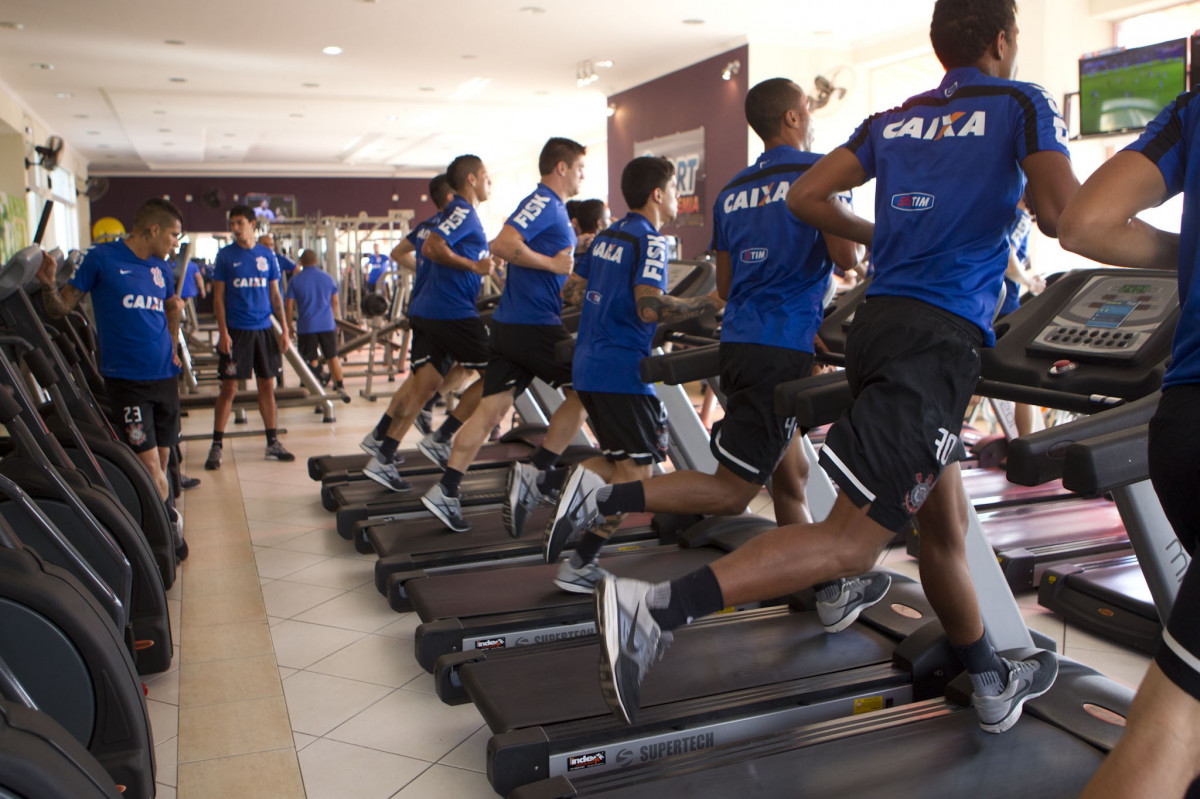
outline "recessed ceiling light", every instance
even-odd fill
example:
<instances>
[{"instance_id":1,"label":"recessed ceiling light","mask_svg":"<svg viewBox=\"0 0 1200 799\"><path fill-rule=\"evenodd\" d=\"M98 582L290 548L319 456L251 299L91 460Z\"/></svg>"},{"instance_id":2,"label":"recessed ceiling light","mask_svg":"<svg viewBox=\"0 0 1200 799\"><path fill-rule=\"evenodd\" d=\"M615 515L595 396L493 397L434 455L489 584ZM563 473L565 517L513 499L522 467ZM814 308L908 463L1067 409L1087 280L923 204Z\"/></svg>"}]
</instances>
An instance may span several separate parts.
<instances>
[{"instance_id":1,"label":"recessed ceiling light","mask_svg":"<svg viewBox=\"0 0 1200 799\"><path fill-rule=\"evenodd\" d=\"M545 13L546 9L538 6L528 5L530 6L524 6L519 9L520 12L532 15L539 15Z\"/></svg>"},{"instance_id":2,"label":"recessed ceiling light","mask_svg":"<svg viewBox=\"0 0 1200 799\"><path fill-rule=\"evenodd\" d=\"M79 119L88 119L90 115L84 114L76 114L75 113L74 118Z\"/></svg>"},{"instance_id":3,"label":"recessed ceiling light","mask_svg":"<svg viewBox=\"0 0 1200 799\"><path fill-rule=\"evenodd\" d=\"M300 85L305 88L318 88L320 84L315 82L305 82Z\"/></svg>"},{"instance_id":4,"label":"recessed ceiling light","mask_svg":"<svg viewBox=\"0 0 1200 799\"><path fill-rule=\"evenodd\" d=\"M682 20L682 23L686 25L700 25L705 24L705 20L697 18L689 18Z\"/></svg>"},{"instance_id":5,"label":"recessed ceiling light","mask_svg":"<svg viewBox=\"0 0 1200 799\"><path fill-rule=\"evenodd\" d=\"M10 21L0 21L0 28L3 28L13 30L23 30L25 26L21 23Z\"/></svg>"},{"instance_id":6,"label":"recessed ceiling light","mask_svg":"<svg viewBox=\"0 0 1200 799\"><path fill-rule=\"evenodd\" d=\"M163 40L166 45L181 46L185 44L184 40L172 39Z\"/></svg>"},{"instance_id":7,"label":"recessed ceiling light","mask_svg":"<svg viewBox=\"0 0 1200 799\"><path fill-rule=\"evenodd\" d=\"M224 137L228 138L232 138L237 137L235 133L228 132L223 134Z\"/></svg>"},{"instance_id":8,"label":"recessed ceiling light","mask_svg":"<svg viewBox=\"0 0 1200 799\"><path fill-rule=\"evenodd\" d=\"M432 92L436 91L435 87L427 86L418 87L420 92Z\"/></svg>"},{"instance_id":9,"label":"recessed ceiling light","mask_svg":"<svg viewBox=\"0 0 1200 799\"><path fill-rule=\"evenodd\" d=\"M162 146L167 147L171 147L175 143L171 142L163 142Z\"/></svg>"},{"instance_id":10,"label":"recessed ceiling light","mask_svg":"<svg viewBox=\"0 0 1200 799\"><path fill-rule=\"evenodd\" d=\"M31 64L31 67L42 70L51 71L55 68L53 64L42 62L35 62Z\"/></svg>"},{"instance_id":11,"label":"recessed ceiling light","mask_svg":"<svg viewBox=\"0 0 1200 799\"><path fill-rule=\"evenodd\" d=\"M834 32L828 29L819 30L813 31L813 36L824 37L832 36Z\"/></svg>"},{"instance_id":12,"label":"recessed ceiling light","mask_svg":"<svg viewBox=\"0 0 1200 799\"><path fill-rule=\"evenodd\" d=\"M331 46L323 47L322 51L324 54L333 56L343 54L343 48L336 46Z\"/></svg>"},{"instance_id":13,"label":"recessed ceiling light","mask_svg":"<svg viewBox=\"0 0 1200 799\"><path fill-rule=\"evenodd\" d=\"M100 132L96 130L89 130L88 132L87 130L87 135L100 135Z\"/></svg>"},{"instance_id":14,"label":"recessed ceiling light","mask_svg":"<svg viewBox=\"0 0 1200 799\"><path fill-rule=\"evenodd\" d=\"M464 60L473 60L477 59L477 55L473 54L463 54L459 57Z\"/></svg>"},{"instance_id":15,"label":"recessed ceiling light","mask_svg":"<svg viewBox=\"0 0 1200 799\"><path fill-rule=\"evenodd\" d=\"M606 59L604 60L594 61L592 66L599 68L609 68L613 67L614 62L610 59Z\"/></svg>"},{"instance_id":16,"label":"recessed ceiling light","mask_svg":"<svg viewBox=\"0 0 1200 799\"><path fill-rule=\"evenodd\" d=\"M111 145L105 144L99 144L96 146L100 149L109 149Z\"/></svg>"},{"instance_id":17,"label":"recessed ceiling light","mask_svg":"<svg viewBox=\"0 0 1200 799\"><path fill-rule=\"evenodd\" d=\"M172 129L161 128L157 130L159 131L157 132L164 133L170 133Z\"/></svg>"},{"instance_id":18,"label":"recessed ceiling light","mask_svg":"<svg viewBox=\"0 0 1200 799\"><path fill-rule=\"evenodd\" d=\"M291 113L289 116L292 118L303 118L304 115L301 113Z\"/></svg>"},{"instance_id":19,"label":"recessed ceiling light","mask_svg":"<svg viewBox=\"0 0 1200 799\"><path fill-rule=\"evenodd\" d=\"M180 77L173 77L169 78L169 82L178 83L186 83L188 79Z\"/></svg>"},{"instance_id":20,"label":"recessed ceiling light","mask_svg":"<svg viewBox=\"0 0 1200 799\"><path fill-rule=\"evenodd\" d=\"M537 90L536 92L535 90L535 95L540 96L547 96L551 93L550 92L549 90Z\"/></svg>"},{"instance_id":21,"label":"recessed ceiling light","mask_svg":"<svg viewBox=\"0 0 1200 799\"><path fill-rule=\"evenodd\" d=\"M59 99L68 99L73 96L71 92L62 91L64 92L57 92L55 96Z\"/></svg>"},{"instance_id":22,"label":"recessed ceiling light","mask_svg":"<svg viewBox=\"0 0 1200 799\"><path fill-rule=\"evenodd\" d=\"M155 109L151 112L156 115L166 115L166 110L160 109Z\"/></svg>"},{"instance_id":23,"label":"recessed ceiling light","mask_svg":"<svg viewBox=\"0 0 1200 799\"><path fill-rule=\"evenodd\" d=\"M223 150L231 150L233 146L229 145L222 145L221 148Z\"/></svg>"},{"instance_id":24,"label":"recessed ceiling light","mask_svg":"<svg viewBox=\"0 0 1200 799\"><path fill-rule=\"evenodd\" d=\"M387 121L392 122L398 121L401 118L400 115L395 114L387 116Z\"/></svg>"}]
</instances>

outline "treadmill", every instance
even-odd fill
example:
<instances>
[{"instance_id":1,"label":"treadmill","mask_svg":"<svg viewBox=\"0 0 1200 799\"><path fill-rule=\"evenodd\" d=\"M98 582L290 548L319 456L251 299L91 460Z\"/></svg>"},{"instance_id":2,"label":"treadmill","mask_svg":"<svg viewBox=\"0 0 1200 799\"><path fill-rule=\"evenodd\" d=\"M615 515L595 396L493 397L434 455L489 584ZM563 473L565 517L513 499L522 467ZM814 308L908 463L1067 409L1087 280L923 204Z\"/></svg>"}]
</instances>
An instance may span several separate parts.
<instances>
[{"instance_id":1,"label":"treadmill","mask_svg":"<svg viewBox=\"0 0 1200 799\"><path fill-rule=\"evenodd\" d=\"M1117 739L1133 693L1080 664L1062 658L1058 680L1050 692L1027 705L1022 721L1003 736L984 734L968 706L969 682L960 676L942 697L773 732L754 738L689 737L689 731L664 721L677 743L666 748L664 758L654 757L660 749L595 742L587 757L550 765L551 779L510 792L512 797L603 796L724 796L735 790L760 795L956 795L966 791L977 797L1058 796L1077 794ZM1138 326L1130 344L1086 354L1087 359L1055 364L1077 353L1045 339L1056 334L1061 315L1095 313L1089 307L1097 282L1117 296L1124 286L1175 282L1156 271L1096 270L1071 273L1005 320L1010 330L993 351L985 351L980 393L1005 399L1049 404L1080 412L1097 412L1153 391L1162 375L1162 362L1178 312L1174 303L1156 303L1124 317ZM999 651L1018 657L1034 643L972 509L967 539L968 560L989 638ZM709 629L712 664L702 656L676 657L673 648L651 674L644 688L643 716L657 712L649 694L651 680L687 680L698 669L734 671L761 652L724 644L718 631ZM545 673L559 705L542 711L562 714L563 692L600 697L594 657L580 659L578 681L574 672ZM499 683L476 697L494 703L504 696L494 688L523 693L528 704L541 704L534 693L512 682ZM1037 471L1050 478L1061 466L1053 446L1041 454ZM552 747L545 734L526 732L528 746ZM775 638L767 647L781 655L795 651ZM729 695L706 694L709 708L729 700ZM459 668L463 682L471 688L472 668ZM1006 781L981 779L981 774L1004 775ZM607 719L595 716L587 723L603 725ZM1057 428L1046 434L1070 435Z\"/></svg>"}]
</instances>

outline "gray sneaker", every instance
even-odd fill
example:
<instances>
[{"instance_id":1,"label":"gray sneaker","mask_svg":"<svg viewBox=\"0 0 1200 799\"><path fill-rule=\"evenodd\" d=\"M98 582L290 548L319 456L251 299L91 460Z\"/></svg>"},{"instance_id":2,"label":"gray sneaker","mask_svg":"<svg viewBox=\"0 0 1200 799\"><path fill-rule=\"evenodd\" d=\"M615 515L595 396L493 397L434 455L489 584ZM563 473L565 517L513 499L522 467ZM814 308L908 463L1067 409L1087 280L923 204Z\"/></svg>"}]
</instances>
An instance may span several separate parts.
<instances>
[{"instance_id":1,"label":"gray sneaker","mask_svg":"<svg viewBox=\"0 0 1200 799\"><path fill-rule=\"evenodd\" d=\"M291 462L295 460L295 455L285 449L281 443L277 439L275 442L266 446L265 451L265 459L283 462Z\"/></svg>"},{"instance_id":2,"label":"gray sneaker","mask_svg":"<svg viewBox=\"0 0 1200 799\"><path fill-rule=\"evenodd\" d=\"M661 630L651 614L646 600L653 584L636 580L606 576L597 583L594 593L594 606L601 651L599 668L602 692L609 707L627 723L632 723L640 706L640 687L650 667L661 658L674 638L671 632Z\"/></svg>"},{"instance_id":3,"label":"gray sneaker","mask_svg":"<svg viewBox=\"0 0 1200 799\"><path fill-rule=\"evenodd\" d=\"M220 469L223 453L223 447L214 445L210 449L204 465L205 470L216 470Z\"/></svg>"},{"instance_id":4,"label":"gray sneaker","mask_svg":"<svg viewBox=\"0 0 1200 799\"><path fill-rule=\"evenodd\" d=\"M423 436L429 435L433 432L432 421L432 412L427 410L420 410L414 420L414 425Z\"/></svg>"},{"instance_id":5,"label":"gray sneaker","mask_svg":"<svg viewBox=\"0 0 1200 799\"><path fill-rule=\"evenodd\" d=\"M558 572L554 580L554 584L564 591L573 593L592 594L596 585L600 580L611 575L594 561L579 568L572 567L570 558L562 561Z\"/></svg>"},{"instance_id":6,"label":"gray sneaker","mask_svg":"<svg viewBox=\"0 0 1200 799\"><path fill-rule=\"evenodd\" d=\"M380 451L384 439L376 439L374 436L374 431L370 431L364 437L359 445L362 450L376 459L381 459Z\"/></svg>"},{"instance_id":7,"label":"gray sneaker","mask_svg":"<svg viewBox=\"0 0 1200 799\"><path fill-rule=\"evenodd\" d=\"M395 465L391 463L383 464L376 458L371 458L363 470L363 475L391 491L399 493L410 491L411 486L399 473Z\"/></svg>"},{"instance_id":8,"label":"gray sneaker","mask_svg":"<svg viewBox=\"0 0 1200 799\"><path fill-rule=\"evenodd\" d=\"M505 497L502 507L502 517L505 528L511 537L520 537L526 520L537 506L552 499L542 494L537 484L541 474L533 465L526 463L514 462L508 471Z\"/></svg>"},{"instance_id":9,"label":"gray sneaker","mask_svg":"<svg viewBox=\"0 0 1200 799\"><path fill-rule=\"evenodd\" d=\"M417 445L418 450L433 463L443 470L447 469L447 463L452 450L452 442L439 442L434 439L435 433L429 433Z\"/></svg>"},{"instance_id":10,"label":"gray sneaker","mask_svg":"<svg viewBox=\"0 0 1200 799\"><path fill-rule=\"evenodd\" d=\"M470 526L463 516L461 508L461 501L459 497L451 497L445 494L440 483L435 484L421 498L422 505L440 521L453 532L465 532L469 530Z\"/></svg>"},{"instance_id":11,"label":"gray sneaker","mask_svg":"<svg viewBox=\"0 0 1200 799\"><path fill-rule=\"evenodd\" d=\"M841 632L853 624L861 612L879 602L890 588L891 582L890 576L884 573L869 573L861 576L843 579L840 595L832 602L817 601L817 614L827 633Z\"/></svg>"},{"instance_id":12,"label":"gray sneaker","mask_svg":"<svg viewBox=\"0 0 1200 799\"><path fill-rule=\"evenodd\" d=\"M544 540L544 554L547 564L558 561L563 549L583 532L593 529L602 518L597 508L595 495L599 488L605 485L605 481L598 475L580 465L573 466L566 476L555 510L554 515L547 528Z\"/></svg>"},{"instance_id":13,"label":"gray sneaker","mask_svg":"<svg viewBox=\"0 0 1200 799\"><path fill-rule=\"evenodd\" d=\"M1058 674L1058 660L1054 653L1042 649L1028 658L1018 661L1001 660L1008 668L1007 683L1003 692L997 696L972 695L972 702L978 715L981 728L986 732L996 734L1006 732L1019 720L1024 703L1045 694L1052 686Z\"/></svg>"}]
</instances>

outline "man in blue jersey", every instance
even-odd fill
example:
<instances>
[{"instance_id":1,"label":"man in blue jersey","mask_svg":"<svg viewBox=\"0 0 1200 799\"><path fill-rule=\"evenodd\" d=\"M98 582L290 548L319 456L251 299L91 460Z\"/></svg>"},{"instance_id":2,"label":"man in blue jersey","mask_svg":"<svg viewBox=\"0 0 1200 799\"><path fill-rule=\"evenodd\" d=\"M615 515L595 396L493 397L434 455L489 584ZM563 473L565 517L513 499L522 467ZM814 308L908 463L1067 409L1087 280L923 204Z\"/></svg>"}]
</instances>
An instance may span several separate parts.
<instances>
[{"instance_id":1,"label":"man in blue jersey","mask_svg":"<svg viewBox=\"0 0 1200 799\"><path fill-rule=\"evenodd\" d=\"M61 294L54 284L54 260L49 259L39 272L44 306L51 317L67 316L85 294L90 294L98 328L101 373L104 377L115 425L149 470L161 497L166 501L169 493L166 471L170 450L178 438L180 415L176 377L180 370L174 347L181 321L182 303L175 292L173 271L166 260L175 249L182 231L182 216L175 206L163 199L150 199L138 211L129 237L100 244L90 250Z\"/></svg>"},{"instance_id":2,"label":"man in blue jersey","mask_svg":"<svg viewBox=\"0 0 1200 799\"><path fill-rule=\"evenodd\" d=\"M275 253L276 259L280 269L281 275L286 275L289 279L296 269L298 265L283 253L278 250L273 234L267 233L258 237L258 243Z\"/></svg>"},{"instance_id":3,"label":"man in blue jersey","mask_svg":"<svg viewBox=\"0 0 1200 799\"><path fill-rule=\"evenodd\" d=\"M299 353L311 366L315 374L319 369L319 358L324 358L329 368L334 390L340 394L344 391L342 367L338 356L336 319L340 312L337 282L319 266L317 252L308 248L301 253L298 270L288 284L285 296L286 315L289 320L295 317L296 323L293 329Z\"/></svg>"},{"instance_id":4,"label":"man in blue jersey","mask_svg":"<svg viewBox=\"0 0 1200 799\"><path fill-rule=\"evenodd\" d=\"M650 353L657 322L691 317L714 311L722 303L712 295L685 301L666 296L670 246L658 230L677 216L675 165L665 158L638 157L626 164L621 176L621 190L630 213L596 236L589 252L565 283L562 294L566 302L583 305L572 369L573 385L583 404L605 457L586 460L563 475L561 497L545 539L546 562L556 562L570 537L559 533L565 522L564 513L578 505L568 500L579 493L579 483L629 483L649 478L653 465L665 460L668 440L666 411L652 385L642 382L639 362ZM578 560L564 560L554 581L562 590L587 593L601 572L594 564L598 551L614 529L610 524L585 537L577 545ZM539 493L547 494L558 486L543 478Z\"/></svg>"},{"instance_id":5,"label":"man in blue jersey","mask_svg":"<svg viewBox=\"0 0 1200 799\"><path fill-rule=\"evenodd\" d=\"M776 384L811 376L813 365L813 341L823 316L823 303L834 262L849 270L857 261L857 244L821 233L793 217L784 203L789 186L821 156L804 151L812 137L805 93L792 81L777 77L751 88L744 103L747 121L764 142L764 153L723 188L714 202L712 249L716 254L718 294L726 301L720 345L720 384L727 397L725 416L715 429L710 446L718 464L715 475L683 470L644 481L606 486L599 476L584 472L561 498L552 535L570 540L585 533L570 562L578 572L602 573L593 559L600 543L589 529L606 516L643 511L734 515L742 512L768 479L772 479L775 513L780 525L808 521L805 499L807 464L799 447L792 444L796 420L775 416L774 391ZM869 575L859 585L875 602L885 593L890 582L886 575Z\"/></svg>"},{"instance_id":6,"label":"man in blue jersey","mask_svg":"<svg viewBox=\"0 0 1200 799\"><path fill-rule=\"evenodd\" d=\"M501 263L488 252L488 241L475 206L489 198L491 185L485 164L475 155L461 155L449 165L446 175L456 195L442 212L442 220L427 235L420 253L431 262L428 280L410 306L409 313L412 332L411 375L399 389L393 401L394 413L386 414L387 432L381 439L374 436L365 437L361 446L373 455L364 470L364 475L391 490L399 492L411 490L392 462L398 446L455 361L469 369L483 370L487 360L487 333L475 304L483 276L491 274ZM465 392L460 402L462 417L467 419L478 403L483 387L479 380Z\"/></svg>"},{"instance_id":7,"label":"man in blue jersey","mask_svg":"<svg viewBox=\"0 0 1200 799\"><path fill-rule=\"evenodd\" d=\"M512 406L514 397L524 391L535 377L568 391L565 401L552 415L546 437L529 464L514 464L509 476L504 518L510 534L519 535L524 519L521 515L550 493L538 490L538 473L552 468L584 421L583 407L571 386L571 366L556 359L556 345L571 338L561 321L562 287L573 266L576 237L563 202L576 194L583 179L586 148L571 139L549 138L539 157L540 185L519 203L489 247L493 254L509 262L505 287L490 324L490 356L483 381L482 400L450 444L454 417L418 445L429 458L446 464L442 479L421 498L426 508L453 532L470 529L461 512L459 490L462 477L488 436ZM524 503L514 501L518 493L524 493Z\"/></svg>"},{"instance_id":8,"label":"man in blue jersey","mask_svg":"<svg viewBox=\"0 0 1200 799\"><path fill-rule=\"evenodd\" d=\"M366 267L367 271L366 286L369 292L376 292L379 280L386 274L394 270L395 263L390 256L380 253L380 244L376 241L373 245L373 252L366 257Z\"/></svg>"},{"instance_id":9,"label":"man in blue jersey","mask_svg":"<svg viewBox=\"0 0 1200 799\"><path fill-rule=\"evenodd\" d=\"M215 259L213 284L214 310L219 332L218 347L221 388L215 406L212 445L205 463L206 470L220 469L223 451L223 435L237 389L237 382L255 376L259 409L264 423L267 442L264 457L285 462L293 461L296 457L284 448L277 438L274 386L282 368L281 353L289 347L289 326L279 289L280 272L274 252L254 240L255 212L245 205L237 205L229 210L229 223L235 242L220 249ZM272 333L272 312L279 321L282 331L278 338Z\"/></svg>"},{"instance_id":10,"label":"man in blue jersey","mask_svg":"<svg viewBox=\"0 0 1200 799\"><path fill-rule=\"evenodd\" d=\"M1159 406L1149 425L1149 462L1151 481L1175 533L1193 559L1200 555L1200 502L1195 491L1200 484L1200 320L1200 112L1200 93L1194 91L1182 95L1159 114L1139 139L1095 171L1063 213L1059 228L1064 248L1105 263L1131 267L1178 269L1180 314ZM1111 799L1134 796L1181 797L1200 775L1200 615L1200 571L1193 560L1182 582L1156 654L1131 706L1124 734L1084 791L1084 799ZM1184 195L1181 235L1163 232L1136 218L1137 213L1157 206L1181 191Z\"/></svg>"},{"instance_id":11,"label":"man in blue jersey","mask_svg":"<svg viewBox=\"0 0 1200 799\"><path fill-rule=\"evenodd\" d=\"M970 677L981 728L1002 733L1018 721L1023 703L1049 689L1057 673L1057 660L1047 651L1015 663L999 657L986 636L966 559L967 508L957 458L961 448L956 435L979 375L979 348L995 342L991 324L1009 254L1007 232L1027 178L1043 233L1054 236L1059 213L1078 186L1067 153L1067 131L1048 94L1038 86L1012 81L1018 48L1014 0L937 0L931 26L932 46L947 72L939 87L865 121L846 144L825 156L790 187L786 204L798 217L819 230L872 246L876 274L866 301L856 314L847 342L846 369L855 404L830 429L820 461L842 490L827 520L813 525L787 525L768 532L695 574L658 586L607 578L596 587L598 623L605 632L601 673L606 696L614 710L628 719L637 711L641 681L656 655L670 640L669 630L732 605L784 595L814 585L818 602L850 616L868 597L845 578L871 570L886 543L917 515L922 533L920 568L923 588ZM877 176L875 226L830 199Z\"/></svg>"}]
</instances>

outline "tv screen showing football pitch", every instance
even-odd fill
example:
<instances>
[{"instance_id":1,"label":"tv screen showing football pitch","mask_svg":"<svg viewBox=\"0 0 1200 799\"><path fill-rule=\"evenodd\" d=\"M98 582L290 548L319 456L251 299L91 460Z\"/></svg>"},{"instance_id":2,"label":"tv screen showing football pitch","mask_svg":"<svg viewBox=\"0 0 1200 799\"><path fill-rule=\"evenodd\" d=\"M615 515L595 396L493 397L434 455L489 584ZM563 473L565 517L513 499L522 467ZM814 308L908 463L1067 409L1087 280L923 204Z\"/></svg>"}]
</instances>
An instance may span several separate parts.
<instances>
[{"instance_id":1,"label":"tv screen showing football pitch","mask_svg":"<svg viewBox=\"0 0 1200 799\"><path fill-rule=\"evenodd\" d=\"M1144 128L1161 109L1187 88L1187 39L1181 39L1080 59L1080 136L1107 134Z\"/></svg>"}]
</instances>

